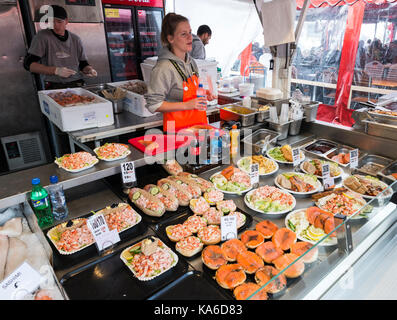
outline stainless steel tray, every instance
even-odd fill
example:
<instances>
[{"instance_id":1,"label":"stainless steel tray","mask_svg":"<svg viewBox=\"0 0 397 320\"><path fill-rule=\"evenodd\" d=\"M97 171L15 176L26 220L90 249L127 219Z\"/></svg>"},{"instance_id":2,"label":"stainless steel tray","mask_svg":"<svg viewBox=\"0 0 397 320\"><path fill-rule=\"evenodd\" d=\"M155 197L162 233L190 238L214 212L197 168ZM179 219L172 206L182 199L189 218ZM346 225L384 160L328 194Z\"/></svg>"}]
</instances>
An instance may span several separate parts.
<instances>
[{"instance_id":1,"label":"stainless steel tray","mask_svg":"<svg viewBox=\"0 0 397 320\"><path fill-rule=\"evenodd\" d=\"M377 136L390 139L397 140L397 125L393 125L389 124L376 122L370 120L365 119L365 120L361 121L365 123L365 129L366 133L370 135Z\"/></svg>"},{"instance_id":2,"label":"stainless steel tray","mask_svg":"<svg viewBox=\"0 0 397 320\"><path fill-rule=\"evenodd\" d=\"M359 160L358 166L356 170L362 173L363 173L375 176L379 173L393 161L392 159L387 158L376 155L369 154L364 156ZM374 167L374 171L369 170L365 168L362 167L366 165L371 165Z\"/></svg>"},{"instance_id":3,"label":"stainless steel tray","mask_svg":"<svg viewBox=\"0 0 397 320\"><path fill-rule=\"evenodd\" d=\"M370 117L377 122L384 123L388 124L397 125L397 116L388 115L384 114L380 114L375 112L373 112L370 110L367 111L367 112Z\"/></svg>"},{"instance_id":4,"label":"stainless steel tray","mask_svg":"<svg viewBox=\"0 0 397 320\"><path fill-rule=\"evenodd\" d=\"M379 174L385 179L382 180L387 180L384 182L393 182L397 180L393 177L390 175L393 173L397 173L397 160L391 163L382 170L381 170Z\"/></svg>"},{"instance_id":5,"label":"stainless steel tray","mask_svg":"<svg viewBox=\"0 0 397 320\"><path fill-rule=\"evenodd\" d=\"M305 146L303 150L306 152L311 154L315 156L320 156L325 155L333 151L338 147L338 143L325 139L318 139L309 144ZM326 144L331 146L333 147L329 150L323 153L318 153L307 149L310 148L312 146L318 145L319 144Z\"/></svg>"},{"instance_id":6,"label":"stainless steel tray","mask_svg":"<svg viewBox=\"0 0 397 320\"><path fill-rule=\"evenodd\" d=\"M254 124L256 115L258 113L256 110L248 108L238 105L225 105L227 106L223 106L220 110L220 119L226 121L238 121L240 122L242 127L250 126ZM246 112L248 114L243 114Z\"/></svg>"},{"instance_id":7,"label":"stainless steel tray","mask_svg":"<svg viewBox=\"0 0 397 320\"><path fill-rule=\"evenodd\" d=\"M338 165L343 167L347 167L351 164L348 163L346 164L342 164L334 160L332 160L332 157L341 153L348 153L352 150L357 149L352 147L344 145L339 145L338 148L335 149L331 151L322 156L334 162L338 163ZM358 159L360 162L360 158L361 158L367 154L365 153L359 149L358 150Z\"/></svg>"},{"instance_id":8,"label":"stainless steel tray","mask_svg":"<svg viewBox=\"0 0 397 320\"><path fill-rule=\"evenodd\" d=\"M275 144L280 134L276 132L266 129L260 129L245 137L242 141L245 145L246 144L252 148L252 154L261 154L261 153L263 146L263 141L269 134L270 136L269 141L269 145L271 144Z\"/></svg>"}]
</instances>

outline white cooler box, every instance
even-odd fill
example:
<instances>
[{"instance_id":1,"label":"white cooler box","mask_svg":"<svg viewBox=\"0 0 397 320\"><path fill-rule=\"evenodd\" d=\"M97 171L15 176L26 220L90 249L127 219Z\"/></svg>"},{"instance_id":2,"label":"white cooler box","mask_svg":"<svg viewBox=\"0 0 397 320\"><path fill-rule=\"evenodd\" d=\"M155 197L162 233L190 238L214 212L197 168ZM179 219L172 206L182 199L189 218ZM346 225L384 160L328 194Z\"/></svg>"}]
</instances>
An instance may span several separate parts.
<instances>
[{"instance_id":1,"label":"white cooler box","mask_svg":"<svg viewBox=\"0 0 397 320\"><path fill-rule=\"evenodd\" d=\"M120 88L126 91L126 96L124 100L123 107L124 111L125 110L141 117L148 117L152 116L156 114L151 113L146 107L146 101L143 95L138 94L133 92L126 89ZM130 82L143 82L140 80L128 80L126 81L120 81L118 82L108 83L109 86L118 87Z\"/></svg>"},{"instance_id":2,"label":"white cooler box","mask_svg":"<svg viewBox=\"0 0 397 320\"><path fill-rule=\"evenodd\" d=\"M38 94L42 113L46 115L60 130L65 132L111 125L114 123L113 107L111 102L93 93L82 88L68 88L70 89L47 90L39 91ZM66 107L61 106L47 94L55 92L71 92L79 95L92 96L96 98L96 102L81 105Z\"/></svg>"}]
</instances>

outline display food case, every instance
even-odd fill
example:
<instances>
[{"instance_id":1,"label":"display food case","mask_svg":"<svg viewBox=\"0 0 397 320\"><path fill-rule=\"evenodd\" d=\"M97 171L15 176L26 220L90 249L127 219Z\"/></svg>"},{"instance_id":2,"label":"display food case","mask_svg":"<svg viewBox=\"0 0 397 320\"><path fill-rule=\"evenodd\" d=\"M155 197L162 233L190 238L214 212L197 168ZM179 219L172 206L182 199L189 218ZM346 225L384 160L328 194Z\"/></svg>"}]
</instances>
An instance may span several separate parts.
<instances>
[{"instance_id":1,"label":"display food case","mask_svg":"<svg viewBox=\"0 0 397 320\"><path fill-rule=\"evenodd\" d=\"M108 252L99 255L91 246L79 256L74 257L58 256L49 239L43 234L43 239L52 249L54 271L69 299L131 299L135 300L178 299L235 299L238 292L221 287L216 280L217 272L204 265L200 253L187 257L176 249L176 244L167 237L167 226L183 223L194 214L189 206L180 206L176 212L167 211L160 217L148 216L125 195L120 175L120 162L108 162L100 161L97 166L84 173L74 174L62 171L52 164L14 174L8 178L7 190L1 189L0 208L7 204L18 203L29 190L31 176L39 176L44 182L49 174L58 174L65 189L69 212L69 220L81 217L116 203L128 203L143 218L136 228L121 234L121 241ZM342 188L346 179L355 171L348 166L339 166L341 173L335 180L335 192L346 200L346 204L353 200L356 205L351 215L338 212L333 217L334 225L325 231L325 224L320 223L329 220L331 216L319 216L317 231L311 229L310 238L305 238L304 227L314 226L309 221L308 212L324 213L331 209L326 201L321 200L325 196L322 189L311 192L302 192L282 190L284 194L294 198L293 204L281 213L268 210L259 211L252 206L250 195L258 188L267 186L273 188L279 175L302 175L300 168L287 163L279 163L277 173L267 176L260 176L259 184L241 194L223 193L224 200L233 200L237 210L246 215L245 224L237 231L239 240L248 232L254 232L258 225L266 219L287 234L294 231L297 243L310 242L309 250L300 255L293 256L281 242L279 246L286 257L278 262L261 262L265 266L277 268L261 284L242 298L253 299L256 294L272 300L297 299L321 299L355 263L359 262L362 255L397 221L395 200L396 182L389 181L386 188L375 197L360 196ZM376 147L369 147L375 144L373 138L362 133L329 127L311 125L305 135L300 135L284 140L280 146L288 144L293 148L300 148L308 162L314 159L326 160L326 158L306 151L305 147L319 140L338 146L346 143L368 157L360 157L361 164L379 161L375 156L390 159L396 159L396 152L388 147L388 140L376 140ZM121 257L128 249L150 237L159 238L176 256L171 267L154 279L145 281L139 280ZM136 169L137 187L142 188L148 184L155 184L169 175L161 165L148 163L143 153L131 147L131 153L124 161L133 161ZM221 165L198 175L206 180L229 165ZM245 270L245 282L256 282L255 274ZM272 294L269 287L276 282L281 284ZM255 255L256 248L247 247L248 255ZM308 220L299 224L299 212ZM272 244L271 238L263 239L265 246ZM391 168L396 163L390 162L384 169ZM4 177L0 177L0 185L5 185ZM274 242L281 241L276 236ZM281 188L288 188L282 183ZM216 245L223 245L223 240ZM288 275L284 282L283 275ZM361 202L354 200L364 198ZM225 265L233 265L232 261ZM320 206L323 211L315 208Z\"/></svg>"}]
</instances>

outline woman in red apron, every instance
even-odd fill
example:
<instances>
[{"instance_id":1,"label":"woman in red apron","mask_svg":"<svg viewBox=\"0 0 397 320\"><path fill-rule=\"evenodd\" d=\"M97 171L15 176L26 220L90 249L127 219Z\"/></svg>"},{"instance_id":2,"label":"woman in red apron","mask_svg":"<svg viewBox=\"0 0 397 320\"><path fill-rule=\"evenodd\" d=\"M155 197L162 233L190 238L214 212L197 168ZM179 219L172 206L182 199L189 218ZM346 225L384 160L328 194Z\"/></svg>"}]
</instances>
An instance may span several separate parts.
<instances>
[{"instance_id":1,"label":"woman in red apron","mask_svg":"<svg viewBox=\"0 0 397 320\"><path fill-rule=\"evenodd\" d=\"M199 83L198 74L198 69L196 64L189 54L192 49L192 36L189 21L184 17L173 13L169 13L164 17L162 25L161 38L164 45L160 53L157 64L152 71L147 95L145 95L148 109L153 112L163 112L163 127L164 131L169 132L177 131L180 129L199 124L207 124L206 108L207 100L214 99L210 94L205 97L197 97L196 95Z\"/></svg>"}]
</instances>

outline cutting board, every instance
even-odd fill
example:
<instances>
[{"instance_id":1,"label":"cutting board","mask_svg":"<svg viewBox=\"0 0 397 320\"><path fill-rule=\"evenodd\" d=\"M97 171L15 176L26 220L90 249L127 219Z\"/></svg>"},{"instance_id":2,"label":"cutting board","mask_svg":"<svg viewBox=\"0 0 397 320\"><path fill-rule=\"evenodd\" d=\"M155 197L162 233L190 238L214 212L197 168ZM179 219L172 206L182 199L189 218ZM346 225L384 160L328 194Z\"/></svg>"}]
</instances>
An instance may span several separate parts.
<instances>
[{"instance_id":1,"label":"cutting board","mask_svg":"<svg viewBox=\"0 0 397 320\"><path fill-rule=\"evenodd\" d=\"M194 137L187 135L178 135L178 140L176 138L177 136L172 134L165 135L161 134L148 134L148 135L137 137L127 141L134 147L147 155L153 156L170 151L175 150L181 147L189 144ZM150 141L157 144L157 147L151 150L148 143Z\"/></svg>"}]
</instances>

